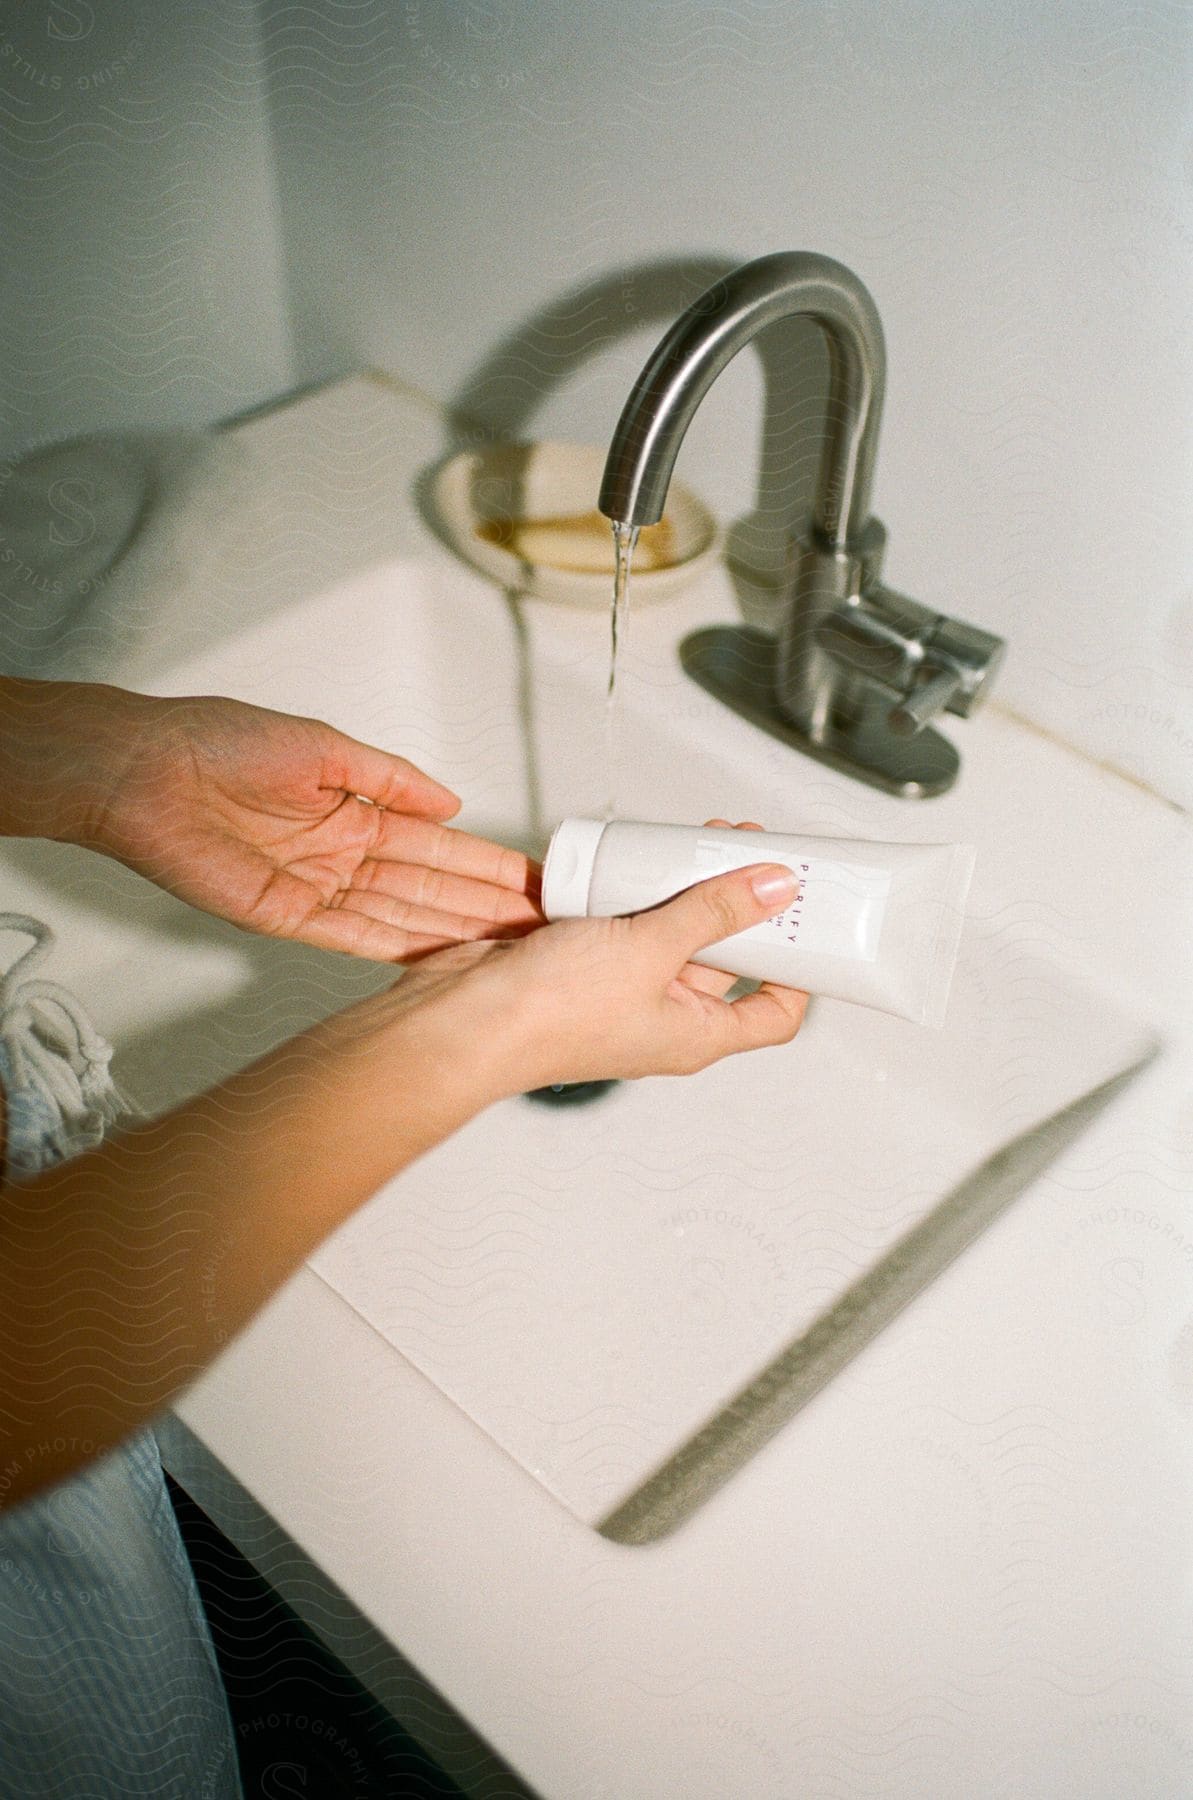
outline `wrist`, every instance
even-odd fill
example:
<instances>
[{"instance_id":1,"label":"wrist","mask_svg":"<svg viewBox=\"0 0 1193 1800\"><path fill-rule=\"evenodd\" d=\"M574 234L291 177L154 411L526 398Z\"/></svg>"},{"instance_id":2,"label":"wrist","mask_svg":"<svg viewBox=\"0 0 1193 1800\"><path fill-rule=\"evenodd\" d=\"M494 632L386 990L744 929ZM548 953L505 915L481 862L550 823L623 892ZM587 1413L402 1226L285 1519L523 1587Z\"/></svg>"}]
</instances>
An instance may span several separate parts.
<instances>
[{"instance_id":1,"label":"wrist","mask_svg":"<svg viewBox=\"0 0 1193 1800\"><path fill-rule=\"evenodd\" d=\"M475 993L462 997L454 983L429 996L407 978L323 1021L305 1035L319 1043L313 1067L336 1066L353 1097L352 1106L377 1122L369 1153L388 1169L396 1142L403 1161L421 1154L453 1133L494 1102L520 1090L510 1022L499 1014L490 1017L487 1002Z\"/></svg>"},{"instance_id":2,"label":"wrist","mask_svg":"<svg viewBox=\"0 0 1193 1800\"><path fill-rule=\"evenodd\" d=\"M425 998L399 1013L391 1027L402 1057L415 1061L426 1071L427 1091L434 1095L434 1108L450 1121L446 1129L453 1130L497 1101L520 1093L526 1085L522 1072L525 1061L519 1010L501 991L502 983L487 983L475 975L465 983L448 987L441 995ZM400 982L394 994L400 996Z\"/></svg>"},{"instance_id":3,"label":"wrist","mask_svg":"<svg viewBox=\"0 0 1193 1800\"><path fill-rule=\"evenodd\" d=\"M134 758L142 724L141 713L153 703L141 696L104 684L11 679L0 680L0 835L42 837L103 850L111 799Z\"/></svg>"}]
</instances>

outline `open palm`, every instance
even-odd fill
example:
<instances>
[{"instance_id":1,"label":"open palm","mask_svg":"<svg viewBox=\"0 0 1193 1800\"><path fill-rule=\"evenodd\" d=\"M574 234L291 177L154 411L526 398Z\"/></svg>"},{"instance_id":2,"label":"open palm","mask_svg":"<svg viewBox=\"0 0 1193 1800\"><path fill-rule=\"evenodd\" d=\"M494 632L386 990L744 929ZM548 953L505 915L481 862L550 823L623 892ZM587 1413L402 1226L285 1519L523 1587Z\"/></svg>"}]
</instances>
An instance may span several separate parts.
<instances>
[{"instance_id":1,"label":"open palm","mask_svg":"<svg viewBox=\"0 0 1193 1800\"><path fill-rule=\"evenodd\" d=\"M123 770L105 799L97 833L107 851L179 898L250 930L386 961L412 961L452 943L519 934L543 922L537 898L538 866L516 851L446 826L461 804L457 796L403 758L360 743L318 720L281 714L227 699L205 697L148 701Z\"/></svg>"}]
</instances>

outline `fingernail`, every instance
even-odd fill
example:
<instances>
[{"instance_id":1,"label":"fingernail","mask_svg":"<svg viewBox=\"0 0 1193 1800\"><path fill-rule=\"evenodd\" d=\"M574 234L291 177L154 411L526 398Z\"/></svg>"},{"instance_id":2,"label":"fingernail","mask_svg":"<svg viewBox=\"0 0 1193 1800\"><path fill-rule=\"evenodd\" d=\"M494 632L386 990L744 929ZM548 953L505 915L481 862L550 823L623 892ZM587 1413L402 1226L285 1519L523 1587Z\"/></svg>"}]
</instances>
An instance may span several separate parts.
<instances>
[{"instance_id":1,"label":"fingernail","mask_svg":"<svg viewBox=\"0 0 1193 1800\"><path fill-rule=\"evenodd\" d=\"M761 869L752 876L751 883L753 891L759 901L778 906L784 905L794 897L797 886L797 879L790 870L782 867L770 866Z\"/></svg>"}]
</instances>

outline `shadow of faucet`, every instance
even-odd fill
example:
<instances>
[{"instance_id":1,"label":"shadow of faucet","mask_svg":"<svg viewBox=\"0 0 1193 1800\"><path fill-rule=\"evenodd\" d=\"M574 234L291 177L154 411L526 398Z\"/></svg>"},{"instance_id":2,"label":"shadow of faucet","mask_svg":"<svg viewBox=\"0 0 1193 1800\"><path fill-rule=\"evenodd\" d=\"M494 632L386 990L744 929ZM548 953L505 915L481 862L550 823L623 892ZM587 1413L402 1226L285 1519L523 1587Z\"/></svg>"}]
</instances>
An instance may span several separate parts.
<instances>
[{"instance_id":1,"label":"shadow of faucet","mask_svg":"<svg viewBox=\"0 0 1193 1800\"><path fill-rule=\"evenodd\" d=\"M448 407L449 427L457 449L492 441L519 441L545 400L594 358L645 326L668 322L712 284L732 273L733 259L707 256L670 258L620 268L564 292L519 323L464 376Z\"/></svg>"},{"instance_id":2,"label":"shadow of faucet","mask_svg":"<svg viewBox=\"0 0 1193 1800\"><path fill-rule=\"evenodd\" d=\"M448 406L449 454L497 442L520 442L547 399L596 357L648 325L669 325L686 307L736 270L738 258L707 255L665 258L627 265L565 292L522 321L466 374ZM746 621L765 627L774 625L780 590L790 571L790 542L801 530L810 506L823 449L829 376L828 353L821 333L812 321L797 321L795 329L761 331L754 342L763 376L763 407L755 503L750 513L730 524L727 536L727 562ZM419 496L428 492L430 471Z\"/></svg>"}]
</instances>

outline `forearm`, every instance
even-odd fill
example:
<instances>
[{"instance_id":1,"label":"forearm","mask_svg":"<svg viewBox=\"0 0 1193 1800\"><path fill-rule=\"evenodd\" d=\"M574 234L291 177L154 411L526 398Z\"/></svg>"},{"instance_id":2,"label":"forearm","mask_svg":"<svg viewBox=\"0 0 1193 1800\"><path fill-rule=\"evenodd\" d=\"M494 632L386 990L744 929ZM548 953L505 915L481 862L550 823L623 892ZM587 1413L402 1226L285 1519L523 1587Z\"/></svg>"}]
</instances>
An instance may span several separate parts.
<instances>
[{"instance_id":1,"label":"forearm","mask_svg":"<svg viewBox=\"0 0 1193 1800\"><path fill-rule=\"evenodd\" d=\"M41 837L96 846L98 824L106 797L128 763L135 735L133 717L146 704L143 697L101 684L29 680L0 676L0 836Z\"/></svg>"},{"instance_id":2,"label":"forearm","mask_svg":"<svg viewBox=\"0 0 1193 1800\"><path fill-rule=\"evenodd\" d=\"M203 1096L86 1154L4 1191L0 1252L0 1442L0 1508L63 1476L153 1417L208 1363L328 1234L392 1176L503 1092L494 1031L474 1030L466 1043L436 1025L434 1008L403 1009L399 987L318 1025Z\"/></svg>"}]
</instances>

